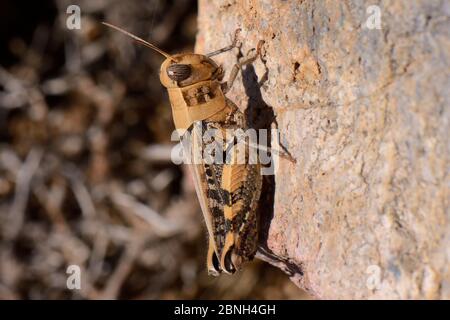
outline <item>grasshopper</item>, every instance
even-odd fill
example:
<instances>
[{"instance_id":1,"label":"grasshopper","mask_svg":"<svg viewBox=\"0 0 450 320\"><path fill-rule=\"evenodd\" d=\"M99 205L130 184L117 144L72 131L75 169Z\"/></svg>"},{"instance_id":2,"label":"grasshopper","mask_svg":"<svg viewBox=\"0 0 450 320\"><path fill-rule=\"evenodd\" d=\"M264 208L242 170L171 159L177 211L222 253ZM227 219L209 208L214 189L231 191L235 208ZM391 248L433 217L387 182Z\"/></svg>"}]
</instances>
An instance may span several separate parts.
<instances>
[{"instance_id":1,"label":"grasshopper","mask_svg":"<svg viewBox=\"0 0 450 320\"><path fill-rule=\"evenodd\" d=\"M191 53L169 54L150 43L114 25L104 23L105 25L125 34L141 44L154 50L165 57L160 70L160 82L167 90L172 110L174 124L184 142L183 146L194 148L206 147L207 143L219 143L223 150L231 150L230 158L235 161L238 156L239 148L232 148L236 138L222 139L222 135L215 135L207 142L202 136L206 130L213 129L220 133L227 129L247 129L245 116L234 103L225 96L232 86L242 66L254 62L260 55L263 41L259 42L255 54L234 65L227 82L223 82L224 70L211 57L237 47L237 37L240 30L236 31L232 44L221 49L205 55ZM259 162L251 164L247 161L243 164L233 161L225 163L209 163L202 161L190 165L198 197L208 232L209 242L207 257L207 268L210 275L218 276L223 272L232 274L241 268L242 264L253 259L257 250L258 236L258 218L256 212L261 191L262 179ZM243 156L248 160L248 150Z\"/></svg>"}]
</instances>

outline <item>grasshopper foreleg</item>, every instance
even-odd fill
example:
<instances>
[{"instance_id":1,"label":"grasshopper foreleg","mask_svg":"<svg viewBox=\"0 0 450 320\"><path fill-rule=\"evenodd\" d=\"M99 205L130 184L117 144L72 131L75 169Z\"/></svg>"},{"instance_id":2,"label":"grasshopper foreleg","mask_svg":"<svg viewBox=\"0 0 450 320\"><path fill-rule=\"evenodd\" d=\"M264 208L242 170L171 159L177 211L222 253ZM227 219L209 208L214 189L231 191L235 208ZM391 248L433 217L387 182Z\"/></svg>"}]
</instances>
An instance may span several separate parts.
<instances>
[{"instance_id":1,"label":"grasshopper foreleg","mask_svg":"<svg viewBox=\"0 0 450 320\"><path fill-rule=\"evenodd\" d=\"M225 95L231 88L239 72L243 66L254 62L261 54L261 50L264 43L265 42L261 39L258 43L256 50L256 54L252 57L247 57L242 61L241 61L234 65L231 71L228 81L222 85L222 89Z\"/></svg>"},{"instance_id":2,"label":"grasshopper foreleg","mask_svg":"<svg viewBox=\"0 0 450 320\"><path fill-rule=\"evenodd\" d=\"M210 53L206 54L207 57L211 57L217 55L231 50L236 47L238 47L238 34L240 33L241 29L238 28L235 32L232 44L230 45L215 51Z\"/></svg>"}]
</instances>

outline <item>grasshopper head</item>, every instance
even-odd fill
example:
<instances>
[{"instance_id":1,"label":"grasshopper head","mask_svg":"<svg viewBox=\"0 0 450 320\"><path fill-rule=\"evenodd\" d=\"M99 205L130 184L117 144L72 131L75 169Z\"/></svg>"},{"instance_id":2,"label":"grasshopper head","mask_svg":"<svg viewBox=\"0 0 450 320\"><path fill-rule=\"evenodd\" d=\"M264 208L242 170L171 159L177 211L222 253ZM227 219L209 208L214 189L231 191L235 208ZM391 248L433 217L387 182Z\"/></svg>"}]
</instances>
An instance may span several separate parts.
<instances>
[{"instance_id":1,"label":"grasshopper head","mask_svg":"<svg viewBox=\"0 0 450 320\"><path fill-rule=\"evenodd\" d=\"M213 60L204 55L196 54L176 54L166 59L161 66L160 77L161 83L167 88L173 88L182 87L194 84L201 81L218 79L221 80L223 76L223 69L216 64Z\"/></svg>"}]
</instances>

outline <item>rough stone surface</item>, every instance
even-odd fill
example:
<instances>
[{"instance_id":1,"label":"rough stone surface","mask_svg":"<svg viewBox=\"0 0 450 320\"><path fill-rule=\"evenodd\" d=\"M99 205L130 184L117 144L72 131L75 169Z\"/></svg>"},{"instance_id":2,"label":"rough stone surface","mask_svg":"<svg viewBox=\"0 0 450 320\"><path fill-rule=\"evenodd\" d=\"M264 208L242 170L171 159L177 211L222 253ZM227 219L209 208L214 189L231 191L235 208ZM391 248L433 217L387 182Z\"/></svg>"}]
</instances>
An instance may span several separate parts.
<instances>
[{"instance_id":1,"label":"rough stone surface","mask_svg":"<svg viewBox=\"0 0 450 320\"><path fill-rule=\"evenodd\" d=\"M265 1L199 0L199 29L196 51L207 52L228 45L236 28L242 28L243 56L261 39L265 40L265 62L258 60L252 67L244 68L228 96L242 108L273 109L281 134L281 143L297 160L296 165L282 159L276 177L272 217L266 217L268 235L262 245L285 263L277 264L294 266L290 275L294 282L319 298L445 298L450 299L449 125L450 113L450 1L445 1L314 1ZM369 5L378 5L381 11L381 30L368 28L373 11L367 12ZM231 53L225 53L215 58L229 71L239 56L236 49Z\"/></svg>"}]
</instances>

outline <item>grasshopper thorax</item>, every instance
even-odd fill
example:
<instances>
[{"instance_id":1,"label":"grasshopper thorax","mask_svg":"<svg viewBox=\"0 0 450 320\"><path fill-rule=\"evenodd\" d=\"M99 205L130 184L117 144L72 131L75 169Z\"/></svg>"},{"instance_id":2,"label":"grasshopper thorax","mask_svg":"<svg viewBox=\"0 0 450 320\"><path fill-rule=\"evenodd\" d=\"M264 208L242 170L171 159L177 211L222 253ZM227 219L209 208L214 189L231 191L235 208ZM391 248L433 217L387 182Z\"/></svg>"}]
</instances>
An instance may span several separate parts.
<instances>
[{"instance_id":1,"label":"grasshopper thorax","mask_svg":"<svg viewBox=\"0 0 450 320\"><path fill-rule=\"evenodd\" d=\"M212 59L204 55L189 53L187 54L178 54L170 56L162 63L160 73L160 80L163 86L167 89L172 109L173 118L176 129L183 133L196 121L200 121L205 120L217 114L226 108L226 101L222 91L220 81L223 77L223 69L216 64Z\"/></svg>"}]
</instances>

